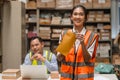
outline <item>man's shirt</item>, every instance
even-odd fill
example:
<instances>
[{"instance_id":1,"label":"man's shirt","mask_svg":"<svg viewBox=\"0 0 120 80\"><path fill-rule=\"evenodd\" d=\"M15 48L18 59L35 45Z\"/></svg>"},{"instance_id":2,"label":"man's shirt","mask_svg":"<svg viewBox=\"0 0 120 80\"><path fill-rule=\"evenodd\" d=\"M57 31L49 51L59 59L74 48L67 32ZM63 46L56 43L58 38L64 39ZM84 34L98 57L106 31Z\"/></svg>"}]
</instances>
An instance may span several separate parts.
<instances>
[{"instance_id":1,"label":"man's shirt","mask_svg":"<svg viewBox=\"0 0 120 80\"><path fill-rule=\"evenodd\" d=\"M48 61L46 58L46 62L45 60L44 65L46 65L46 66L49 72L50 71L57 71L58 70L58 66L57 61L55 54L52 53L51 61ZM30 60L30 53L28 53L25 58L23 65L32 65L32 60ZM43 57L46 57L46 51L44 49L43 53ZM39 59L38 61L38 65L42 65L42 63Z\"/></svg>"}]
</instances>

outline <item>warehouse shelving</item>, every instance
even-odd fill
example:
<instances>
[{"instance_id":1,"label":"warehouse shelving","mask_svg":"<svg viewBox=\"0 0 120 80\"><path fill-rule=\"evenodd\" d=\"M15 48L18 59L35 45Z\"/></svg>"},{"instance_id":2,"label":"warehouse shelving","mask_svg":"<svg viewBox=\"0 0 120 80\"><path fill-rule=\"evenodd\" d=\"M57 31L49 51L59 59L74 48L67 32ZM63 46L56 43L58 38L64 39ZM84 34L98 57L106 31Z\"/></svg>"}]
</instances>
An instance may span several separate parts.
<instances>
[{"instance_id":1,"label":"warehouse shelving","mask_svg":"<svg viewBox=\"0 0 120 80\"><path fill-rule=\"evenodd\" d=\"M55 14L56 12L61 14L63 17L64 13L68 13L73 9L71 8L61 8L51 7L53 8L45 7L39 7L35 8L31 8L30 10L30 8L25 11L31 11L31 10L36 12L37 19L36 24L31 22L30 24L35 24L37 28L36 28L37 30L36 31L39 36L39 28L42 27L49 27L51 31L50 35L50 39L44 39L44 41L50 42L50 46L49 46L52 51L55 51L52 49L54 46L55 43L55 46L57 46L59 41L59 38L55 38L55 39L51 37L52 35L52 29L61 29L68 28L72 28L73 25L71 24L63 24L65 25L61 24L40 24L40 18L42 13L46 13ZM99 28L97 28L98 24L102 24L103 26L108 25L112 26L111 25L111 18L110 16L109 21L102 21L104 20L100 21L87 21L86 24L88 26L95 26L93 27L98 29L96 30L99 34L101 30L100 26ZM105 8L87 8L88 14L90 11L94 11L95 13L100 11L106 14L111 15L111 8L109 7ZM99 40L99 44L103 44L105 43L110 45L111 46L111 35L110 38L108 39L103 40L101 39ZM109 63L112 55L111 52L111 51L108 50L109 58ZM112 28L106 30L110 33L110 36L111 34L111 29ZM37 3L38 0L36 1L37 0L33 0ZM111 49L111 47L109 48Z\"/></svg>"}]
</instances>

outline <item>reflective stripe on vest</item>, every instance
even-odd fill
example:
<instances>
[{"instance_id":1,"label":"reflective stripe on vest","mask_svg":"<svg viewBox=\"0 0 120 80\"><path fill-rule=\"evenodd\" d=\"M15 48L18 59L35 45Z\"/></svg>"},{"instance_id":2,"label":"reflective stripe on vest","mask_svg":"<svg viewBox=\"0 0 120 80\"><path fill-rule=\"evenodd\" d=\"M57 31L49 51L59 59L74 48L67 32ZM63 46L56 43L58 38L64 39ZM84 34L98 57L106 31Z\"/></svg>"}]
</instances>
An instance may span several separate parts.
<instances>
[{"instance_id":1,"label":"reflective stripe on vest","mask_svg":"<svg viewBox=\"0 0 120 80\"><path fill-rule=\"evenodd\" d=\"M91 74L83 74L75 75L75 79L82 78L89 78L94 77L94 73L89 73ZM73 74L62 73L61 71L61 76L67 78L71 78L72 79L73 78Z\"/></svg>"},{"instance_id":2,"label":"reflective stripe on vest","mask_svg":"<svg viewBox=\"0 0 120 80\"><path fill-rule=\"evenodd\" d=\"M94 67L94 63L90 62L76 62L77 65L75 67L88 66ZM63 64L69 66L73 66L74 62L62 62Z\"/></svg>"},{"instance_id":3,"label":"reflective stripe on vest","mask_svg":"<svg viewBox=\"0 0 120 80\"><path fill-rule=\"evenodd\" d=\"M34 59L32 61L32 65L38 65L38 61ZM32 56L32 52L30 52L30 59Z\"/></svg>"},{"instance_id":4,"label":"reflective stripe on vest","mask_svg":"<svg viewBox=\"0 0 120 80\"><path fill-rule=\"evenodd\" d=\"M48 53L47 49L45 52L45 55L46 53L45 58L49 61L51 61L52 55L52 53ZM33 61L32 59L32 65L38 65L38 61L34 59ZM30 59L32 56L32 52L30 52ZM43 65L44 65L44 62L40 63Z\"/></svg>"},{"instance_id":5,"label":"reflective stripe on vest","mask_svg":"<svg viewBox=\"0 0 120 80\"><path fill-rule=\"evenodd\" d=\"M91 32L90 37L88 41L88 43L86 47L88 49L90 47L92 40L94 36L94 34L95 33Z\"/></svg>"}]
</instances>

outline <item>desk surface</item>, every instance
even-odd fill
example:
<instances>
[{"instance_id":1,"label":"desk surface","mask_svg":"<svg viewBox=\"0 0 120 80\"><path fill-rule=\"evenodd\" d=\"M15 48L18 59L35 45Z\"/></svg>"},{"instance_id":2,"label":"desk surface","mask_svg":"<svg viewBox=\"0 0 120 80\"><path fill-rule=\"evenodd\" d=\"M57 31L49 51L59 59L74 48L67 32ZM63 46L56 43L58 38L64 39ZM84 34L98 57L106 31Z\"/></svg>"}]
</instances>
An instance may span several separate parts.
<instances>
[{"instance_id":1,"label":"desk surface","mask_svg":"<svg viewBox=\"0 0 120 80\"><path fill-rule=\"evenodd\" d=\"M118 80L115 74L95 74L94 80ZM0 73L0 80L2 80L1 76L2 76ZM54 80L61 80L59 79L51 79ZM49 80L51 80L50 76L48 79ZM22 78L17 79L20 80L22 80ZM32 78L32 80L33 80L33 79ZM35 78L35 80L36 80L36 79Z\"/></svg>"},{"instance_id":2,"label":"desk surface","mask_svg":"<svg viewBox=\"0 0 120 80\"><path fill-rule=\"evenodd\" d=\"M118 80L116 75L114 74L95 74L94 79L95 80ZM51 79L54 80L61 80L59 79ZM49 80L51 80L50 76L48 79Z\"/></svg>"}]
</instances>

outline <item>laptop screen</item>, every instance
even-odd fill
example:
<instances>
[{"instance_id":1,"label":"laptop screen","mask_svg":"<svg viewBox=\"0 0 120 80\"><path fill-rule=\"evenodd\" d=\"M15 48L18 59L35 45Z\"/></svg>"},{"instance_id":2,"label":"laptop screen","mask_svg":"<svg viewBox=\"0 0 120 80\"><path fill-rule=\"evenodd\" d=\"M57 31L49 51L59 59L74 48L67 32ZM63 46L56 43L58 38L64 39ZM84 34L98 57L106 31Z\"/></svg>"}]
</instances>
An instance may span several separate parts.
<instances>
[{"instance_id":1,"label":"laptop screen","mask_svg":"<svg viewBox=\"0 0 120 80\"><path fill-rule=\"evenodd\" d=\"M35 66L31 65L22 65L20 66L21 74L22 78L35 78L33 79L40 78L48 78L47 69L48 68L44 65L33 65Z\"/></svg>"}]
</instances>

